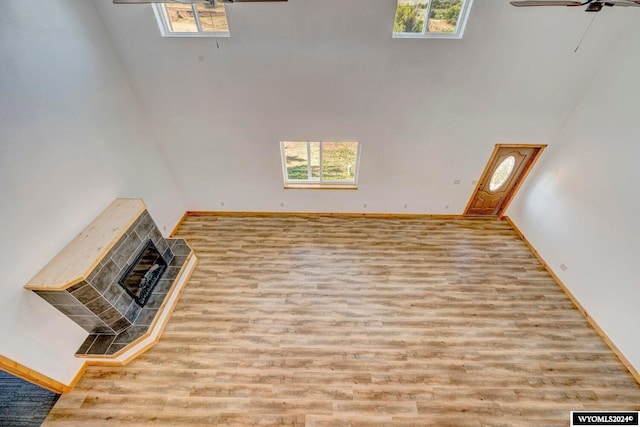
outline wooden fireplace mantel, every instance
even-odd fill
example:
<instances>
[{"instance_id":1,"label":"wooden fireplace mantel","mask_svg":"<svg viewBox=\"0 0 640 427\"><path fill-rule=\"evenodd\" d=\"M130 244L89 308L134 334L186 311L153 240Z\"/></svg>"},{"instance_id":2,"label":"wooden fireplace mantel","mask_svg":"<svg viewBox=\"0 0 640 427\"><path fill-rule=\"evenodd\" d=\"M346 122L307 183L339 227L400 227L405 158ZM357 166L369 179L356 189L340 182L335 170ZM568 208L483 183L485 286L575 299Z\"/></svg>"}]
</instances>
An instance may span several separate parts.
<instances>
[{"instance_id":1,"label":"wooden fireplace mantel","mask_svg":"<svg viewBox=\"0 0 640 427\"><path fill-rule=\"evenodd\" d=\"M31 290L46 291L62 291L86 279L100 261L118 241L127 230L146 209L146 205L142 199L129 199L121 198L116 200L76 237L27 283L24 288Z\"/></svg>"}]
</instances>

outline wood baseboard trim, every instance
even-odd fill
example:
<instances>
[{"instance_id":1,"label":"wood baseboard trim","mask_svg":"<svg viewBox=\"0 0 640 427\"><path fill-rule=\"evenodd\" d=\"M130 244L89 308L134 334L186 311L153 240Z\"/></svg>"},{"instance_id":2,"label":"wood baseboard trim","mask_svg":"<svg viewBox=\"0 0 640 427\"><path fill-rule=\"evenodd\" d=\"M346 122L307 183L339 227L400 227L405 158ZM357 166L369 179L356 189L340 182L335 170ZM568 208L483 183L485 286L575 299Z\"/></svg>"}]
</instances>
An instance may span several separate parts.
<instances>
[{"instance_id":1,"label":"wood baseboard trim","mask_svg":"<svg viewBox=\"0 0 640 427\"><path fill-rule=\"evenodd\" d=\"M53 379L8 358L0 355L0 369L1 369L17 377L46 389L59 394L70 392L85 372L87 367L85 362L79 370L70 384L65 384Z\"/></svg>"},{"instance_id":2,"label":"wood baseboard trim","mask_svg":"<svg viewBox=\"0 0 640 427\"><path fill-rule=\"evenodd\" d=\"M410 214L388 213L334 213L312 212L279 212L249 211L186 211L183 221L189 216L216 216L239 217L308 217L363 218L388 219L441 219L445 220L460 219L467 219L461 214Z\"/></svg>"},{"instance_id":3,"label":"wood baseboard trim","mask_svg":"<svg viewBox=\"0 0 640 427\"><path fill-rule=\"evenodd\" d=\"M76 374L72 381L69 385L69 391L71 391L82 377L86 371L89 365L85 362Z\"/></svg>"},{"instance_id":4,"label":"wood baseboard trim","mask_svg":"<svg viewBox=\"0 0 640 427\"><path fill-rule=\"evenodd\" d=\"M553 270L539 253L528 240L514 222L509 216L504 216L503 219L507 221L518 235L541 263L554 280L563 291L567 295L574 305L582 314L591 326L615 354L640 385L640 374L638 371L611 340L604 331L592 317Z\"/></svg>"},{"instance_id":5,"label":"wood baseboard trim","mask_svg":"<svg viewBox=\"0 0 640 427\"><path fill-rule=\"evenodd\" d=\"M171 238L173 238L176 234L178 230L189 214L189 211L185 211L181 217L180 219L172 230L168 237Z\"/></svg>"}]
</instances>

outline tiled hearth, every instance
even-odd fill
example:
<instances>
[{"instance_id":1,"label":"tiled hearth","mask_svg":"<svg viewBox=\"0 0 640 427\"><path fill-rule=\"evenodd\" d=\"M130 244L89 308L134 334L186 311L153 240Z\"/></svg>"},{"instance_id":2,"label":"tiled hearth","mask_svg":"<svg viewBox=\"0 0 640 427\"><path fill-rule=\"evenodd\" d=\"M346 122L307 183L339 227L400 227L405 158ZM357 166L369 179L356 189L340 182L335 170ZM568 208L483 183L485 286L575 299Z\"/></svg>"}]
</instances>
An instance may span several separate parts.
<instances>
[{"instance_id":1,"label":"tiled hearth","mask_svg":"<svg viewBox=\"0 0 640 427\"><path fill-rule=\"evenodd\" d=\"M149 329L157 315L186 261L191 252L191 248L181 239L169 239L169 248L174 256L163 276L156 285L151 296L131 325L115 335L111 334L93 333L89 335L76 354L80 356L103 355L113 355L144 335L148 333Z\"/></svg>"},{"instance_id":2,"label":"tiled hearth","mask_svg":"<svg viewBox=\"0 0 640 427\"><path fill-rule=\"evenodd\" d=\"M118 356L151 336L161 316L166 322L169 314L164 312L171 309L195 264L195 257L191 249L183 239L164 239L141 199L118 199L90 225L28 283L25 288L32 290L88 332L89 336L78 350L76 356L85 358ZM137 298L121 284L125 276L136 267L136 263L149 245L157 248L154 259L166 269L154 286L149 285L145 290L149 296L147 301Z\"/></svg>"}]
</instances>

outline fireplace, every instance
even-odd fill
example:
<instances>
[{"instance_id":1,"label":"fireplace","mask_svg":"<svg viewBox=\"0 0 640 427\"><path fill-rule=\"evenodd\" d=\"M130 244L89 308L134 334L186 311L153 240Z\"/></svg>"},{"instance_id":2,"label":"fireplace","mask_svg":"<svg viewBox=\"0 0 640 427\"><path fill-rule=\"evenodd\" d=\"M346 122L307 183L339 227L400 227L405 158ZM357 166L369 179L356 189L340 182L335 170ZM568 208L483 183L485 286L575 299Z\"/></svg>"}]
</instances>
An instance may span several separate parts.
<instances>
[{"instance_id":1,"label":"fireplace","mask_svg":"<svg viewBox=\"0 0 640 427\"><path fill-rule=\"evenodd\" d=\"M183 239L163 237L141 199L117 199L106 209L28 282L24 287L33 291L87 331L89 335L75 355L101 364L106 360L116 364L125 364L156 343L197 261L193 251Z\"/></svg>"},{"instance_id":2,"label":"fireplace","mask_svg":"<svg viewBox=\"0 0 640 427\"><path fill-rule=\"evenodd\" d=\"M150 299L162 272L169 269L174 257L169 240L163 237L142 201L135 199L120 199L91 224L58 256L64 258L64 263L56 258L33 279L38 285L29 287L90 333L110 335L115 335L132 326L143 310L143 305ZM69 265L78 265L77 271L70 273ZM116 216L123 217L114 223ZM157 263L159 267L149 271ZM45 273L53 268L54 273Z\"/></svg>"},{"instance_id":3,"label":"fireplace","mask_svg":"<svg viewBox=\"0 0 640 427\"><path fill-rule=\"evenodd\" d=\"M149 298L153 289L163 274L167 267L167 263L162 257L152 240L148 240L146 244L137 256L135 260L122 276L118 282L134 300L140 307L144 306Z\"/></svg>"}]
</instances>

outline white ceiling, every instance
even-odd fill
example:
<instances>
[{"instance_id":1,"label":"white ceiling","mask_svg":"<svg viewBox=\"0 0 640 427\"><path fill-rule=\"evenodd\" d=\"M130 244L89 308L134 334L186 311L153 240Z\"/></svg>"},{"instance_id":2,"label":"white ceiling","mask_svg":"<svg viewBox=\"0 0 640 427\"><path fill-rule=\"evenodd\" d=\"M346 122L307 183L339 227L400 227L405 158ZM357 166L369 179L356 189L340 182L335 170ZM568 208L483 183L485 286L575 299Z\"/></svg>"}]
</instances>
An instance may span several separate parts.
<instances>
[{"instance_id":1,"label":"white ceiling","mask_svg":"<svg viewBox=\"0 0 640 427\"><path fill-rule=\"evenodd\" d=\"M514 8L505 0L475 0L463 40L391 39L395 0L290 0L286 2L226 5L232 38L219 40L219 50L214 39L162 38L150 5L114 5L108 0L94 0L127 75L189 209L216 210L352 211L461 213L495 142L552 143L623 31L640 12L629 8L606 9L599 14L578 53L573 51L594 15L570 8ZM278 140L358 140L363 144L358 192L323 192L283 190ZM453 179L462 179L462 185L453 186Z\"/></svg>"}]
</instances>

